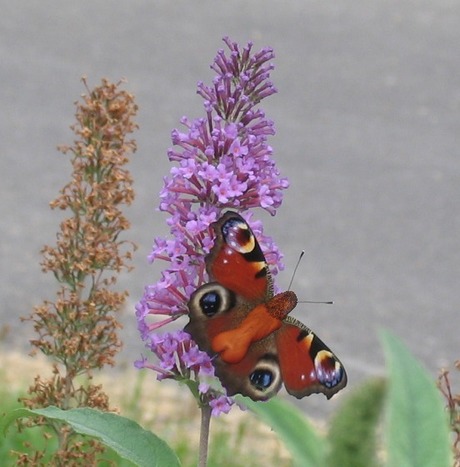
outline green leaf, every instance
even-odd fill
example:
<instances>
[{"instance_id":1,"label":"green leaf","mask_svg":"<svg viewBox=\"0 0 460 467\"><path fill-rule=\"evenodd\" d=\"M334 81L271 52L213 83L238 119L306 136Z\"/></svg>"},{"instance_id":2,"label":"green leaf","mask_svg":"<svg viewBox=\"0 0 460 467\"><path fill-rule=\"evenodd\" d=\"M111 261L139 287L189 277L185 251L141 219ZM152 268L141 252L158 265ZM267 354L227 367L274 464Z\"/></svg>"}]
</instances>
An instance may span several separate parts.
<instances>
[{"instance_id":1,"label":"green leaf","mask_svg":"<svg viewBox=\"0 0 460 467\"><path fill-rule=\"evenodd\" d=\"M452 465L449 428L448 421L441 396L434 382L428 373L399 340L386 331L382 337L389 373L389 381L386 418L384 427L386 439L387 463L388 467L447 467Z\"/></svg>"},{"instance_id":2,"label":"green leaf","mask_svg":"<svg viewBox=\"0 0 460 467\"><path fill-rule=\"evenodd\" d=\"M324 465L325 445L325 440L317 434L315 430L307 419L298 408L276 397L266 402L254 402L248 398L238 397L238 401L245 405L274 430L283 441L286 447L290 452L293 458L294 464L303 467L316 467Z\"/></svg>"},{"instance_id":3,"label":"green leaf","mask_svg":"<svg viewBox=\"0 0 460 467\"><path fill-rule=\"evenodd\" d=\"M377 452L377 428L385 400L386 388L385 381L381 378L375 378L367 381L351 391L346 397L331 421L328 436L331 448L326 465L332 467L352 466L357 467L370 467L378 465L376 456Z\"/></svg>"},{"instance_id":4,"label":"green leaf","mask_svg":"<svg viewBox=\"0 0 460 467\"><path fill-rule=\"evenodd\" d=\"M63 421L71 426L77 433L97 438L124 458L139 466L152 467L156 466L160 467L169 466L173 467L180 466L178 458L165 442L133 421L116 414L104 412L88 408L80 408L68 410L62 410L56 407L51 406L46 408L31 410L23 408L15 410L6 416L2 421L0 428L5 434L9 425L15 420L22 417L41 416L51 419Z\"/></svg>"}]
</instances>

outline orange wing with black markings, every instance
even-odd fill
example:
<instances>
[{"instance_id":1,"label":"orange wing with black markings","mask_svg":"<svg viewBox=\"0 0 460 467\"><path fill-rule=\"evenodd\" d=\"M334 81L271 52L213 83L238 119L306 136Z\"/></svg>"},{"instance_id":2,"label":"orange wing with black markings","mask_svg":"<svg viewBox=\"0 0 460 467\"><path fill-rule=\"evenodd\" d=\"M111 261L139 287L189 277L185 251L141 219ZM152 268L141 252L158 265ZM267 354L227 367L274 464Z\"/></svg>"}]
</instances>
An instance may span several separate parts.
<instances>
[{"instance_id":1,"label":"orange wing with black markings","mask_svg":"<svg viewBox=\"0 0 460 467\"><path fill-rule=\"evenodd\" d=\"M323 393L328 398L347 385L347 377L343 366L336 356L311 330L300 322L288 316L284 321L283 325L276 334L276 343L282 379L288 392L298 398L304 397L314 393Z\"/></svg>"},{"instance_id":2,"label":"orange wing with black markings","mask_svg":"<svg viewBox=\"0 0 460 467\"><path fill-rule=\"evenodd\" d=\"M207 270L211 281L215 281L251 302L257 303L262 302L273 295L271 279L266 261L260 246L246 221L239 215L233 212L226 212L214 225L216 236L214 247L206 260Z\"/></svg>"}]
</instances>

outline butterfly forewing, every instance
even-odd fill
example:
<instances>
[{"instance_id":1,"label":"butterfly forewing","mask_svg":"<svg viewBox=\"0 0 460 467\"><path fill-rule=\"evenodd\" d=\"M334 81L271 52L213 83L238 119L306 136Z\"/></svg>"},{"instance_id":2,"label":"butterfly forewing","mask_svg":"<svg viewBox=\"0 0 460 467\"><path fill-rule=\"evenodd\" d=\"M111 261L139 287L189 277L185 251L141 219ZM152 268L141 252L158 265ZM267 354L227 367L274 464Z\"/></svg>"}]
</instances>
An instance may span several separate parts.
<instances>
[{"instance_id":1,"label":"butterfly forewing","mask_svg":"<svg viewBox=\"0 0 460 467\"><path fill-rule=\"evenodd\" d=\"M243 218L234 212L227 212L214 226L216 237L215 243L206 261L208 273L211 279L216 281L251 302L262 302L271 294L271 282L266 261L258 242L249 226Z\"/></svg>"},{"instance_id":2,"label":"butterfly forewing","mask_svg":"<svg viewBox=\"0 0 460 467\"><path fill-rule=\"evenodd\" d=\"M276 341L283 382L288 392L296 397L301 398L313 393L324 393L328 399L347 384L347 377L344 367L332 351L307 327L297 320L289 317L284 320L282 328L276 332Z\"/></svg>"}]
</instances>

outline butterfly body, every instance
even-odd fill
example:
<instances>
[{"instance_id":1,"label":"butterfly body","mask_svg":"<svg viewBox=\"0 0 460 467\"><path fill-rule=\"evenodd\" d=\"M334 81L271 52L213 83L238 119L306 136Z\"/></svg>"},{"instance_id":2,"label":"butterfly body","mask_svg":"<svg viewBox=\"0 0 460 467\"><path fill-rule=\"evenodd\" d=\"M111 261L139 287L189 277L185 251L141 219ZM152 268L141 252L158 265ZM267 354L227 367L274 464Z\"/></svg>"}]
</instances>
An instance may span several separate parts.
<instances>
[{"instance_id":1,"label":"butterfly body","mask_svg":"<svg viewBox=\"0 0 460 467\"><path fill-rule=\"evenodd\" d=\"M188 304L190 321L184 329L192 335L200 348L211 356L218 376L229 395L240 393L256 400L266 400L278 392L283 382L288 392L298 398L317 392L323 393L329 398L346 385L346 373L341 363L325 344L307 327L288 315L297 304L295 292L289 291L274 295L272 281L265 258L255 236L246 221L236 212L227 212L213 225L216 235L215 243L206 259L206 268L211 281L196 290L192 295Z\"/></svg>"}]
</instances>

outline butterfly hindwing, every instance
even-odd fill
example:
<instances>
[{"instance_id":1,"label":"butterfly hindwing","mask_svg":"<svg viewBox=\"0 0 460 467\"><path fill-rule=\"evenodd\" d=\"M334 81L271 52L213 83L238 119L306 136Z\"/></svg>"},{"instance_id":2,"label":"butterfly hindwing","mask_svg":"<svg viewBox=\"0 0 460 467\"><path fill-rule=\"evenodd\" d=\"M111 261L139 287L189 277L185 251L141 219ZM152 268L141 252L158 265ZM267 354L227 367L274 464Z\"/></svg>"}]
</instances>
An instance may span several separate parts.
<instances>
[{"instance_id":1,"label":"butterfly hindwing","mask_svg":"<svg viewBox=\"0 0 460 467\"><path fill-rule=\"evenodd\" d=\"M216 359L215 365L216 373L229 396L239 393L249 397L254 400L266 400L270 398L278 392L282 385L282 381L274 337L273 334L260 341L251 345L243 359L239 362L235 364L230 364L226 363L221 359Z\"/></svg>"}]
</instances>

